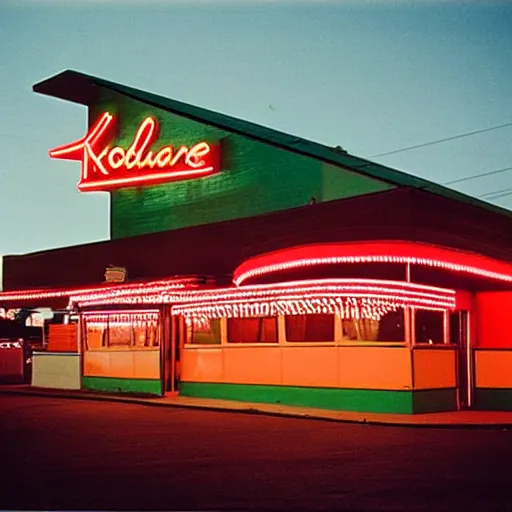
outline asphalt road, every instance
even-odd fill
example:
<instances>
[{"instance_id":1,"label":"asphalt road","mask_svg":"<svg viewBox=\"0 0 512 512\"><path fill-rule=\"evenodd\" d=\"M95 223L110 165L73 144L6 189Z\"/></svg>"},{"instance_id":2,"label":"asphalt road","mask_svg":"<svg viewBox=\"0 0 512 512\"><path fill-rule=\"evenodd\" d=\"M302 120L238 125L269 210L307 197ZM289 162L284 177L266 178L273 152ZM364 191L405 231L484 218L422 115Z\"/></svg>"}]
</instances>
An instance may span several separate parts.
<instances>
[{"instance_id":1,"label":"asphalt road","mask_svg":"<svg viewBox=\"0 0 512 512\"><path fill-rule=\"evenodd\" d=\"M221 510L229 509L316 510L431 510L468 511L508 510L512 501L512 431L444 430L358 425L247 414L203 411L106 402L7 395L0 395L0 509L65 510Z\"/></svg>"}]
</instances>

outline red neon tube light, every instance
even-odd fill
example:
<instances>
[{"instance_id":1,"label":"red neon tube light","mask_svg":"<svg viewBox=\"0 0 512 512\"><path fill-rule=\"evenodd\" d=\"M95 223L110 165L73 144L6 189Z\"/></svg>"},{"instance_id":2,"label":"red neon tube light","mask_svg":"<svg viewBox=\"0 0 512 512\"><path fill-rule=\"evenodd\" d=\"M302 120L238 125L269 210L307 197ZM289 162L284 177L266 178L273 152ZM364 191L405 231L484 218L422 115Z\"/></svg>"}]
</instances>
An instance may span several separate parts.
<instances>
[{"instance_id":1,"label":"red neon tube light","mask_svg":"<svg viewBox=\"0 0 512 512\"><path fill-rule=\"evenodd\" d=\"M375 242L324 244L294 247L253 257L240 265L234 272L233 282L238 286L252 279L289 270L296 270L323 265L355 264L362 263L393 263L417 265L435 267L459 273L463 273L499 281L512 283L512 264L495 260L475 254L420 243L384 241L386 242Z\"/></svg>"},{"instance_id":2,"label":"red neon tube light","mask_svg":"<svg viewBox=\"0 0 512 512\"><path fill-rule=\"evenodd\" d=\"M128 295L138 295L149 292L159 292L198 286L198 280L194 278L172 278L174 279L135 283L113 284L86 288L36 289L0 292L0 302L11 302L37 300L52 299L75 297L81 299L85 298L94 299L107 302L111 297L120 297Z\"/></svg>"},{"instance_id":3,"label":"red neon tube light","mask_svg":"<svg viewBox=\"0 0 512 512\"><path fill-rule=\"evenodd\" d=\"M173 313L182 315L189 319L197 320L226 317L230 318L239 317L334 313L340 314L342 318L361 318L378 319L387 313L401 307L409 306L427 309L448 310L456 308L456 295L454 290L445 289L409 283L390 281L370 280L338 279L336 280L314 280L292 283L288 283L219 290L187 292L182 293L183 301L172 306Z\"/></svg>"},{"instance_id":4,"label":"red neon tube light","mask_svg":"<svg viewBox=\"0 0 512 512\"><path fill-rule=\"evenodd\" d=\"M157 326L159 319L159 314L158 310L145 310L135 311L132 310L128 311L115 311L87 312L83 313L87 327L95 327L104 328L108 326L128 326L132 327Z\"/></svg>"},{"instance_id":5,"label":"red neon tube light","mask_svg":"<svg viewBox=\"0 0 512 512\"><path fill-rule=\"evenodd\" d=\"M60 146L49 151L49 157L57 159L77 160L82 162L81 178L77 188L82 191L107 191L122 187L136 187L159 184L170 181L204 177L219 171L219 152L217 147L201 141L189 147L181 145L177 150L171 145L164 146L157 150L151 150L158 138L158 122L152 117L145 118L139 127L128 149L118 146L111 147L107 145L115 138L116 117L106 111L98 119L84 137L71 143Z\"/></svg>"},{"instance_id":6,"label":"red neon tube light","mask_svg":"<svg viewBox=\"0 0 512 512\"><path fill-rule=\"evenodd\" d=\"M175 307L183 307L188 310L229 305L243 310L254 305L272 302L276 304L283 301L325 301L331 305L341 298L365 302L370 301L389 300L402 304L428 308L453 309L456 303L456 293L452 290L413 283L381 280L349 279L333 279L329 280L312 280L264 285L211 289L148 289L135 293L112 296L108 298L89 295L70 297L72 302L84 307L106 304L171 304Z\"/></svg>"}]
</instances>

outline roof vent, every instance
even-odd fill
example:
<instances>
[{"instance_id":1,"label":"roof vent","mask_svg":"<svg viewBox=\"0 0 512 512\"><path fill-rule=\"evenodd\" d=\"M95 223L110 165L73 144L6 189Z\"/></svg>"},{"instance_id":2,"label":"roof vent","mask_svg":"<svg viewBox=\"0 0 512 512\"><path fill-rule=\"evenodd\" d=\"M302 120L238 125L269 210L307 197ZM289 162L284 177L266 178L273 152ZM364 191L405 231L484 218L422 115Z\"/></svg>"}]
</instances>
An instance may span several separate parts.
<instances>
[{"instance_id":1,"label":"roof vent","mask_svg":"<svg viewBox=\"0 0 512 512\"><path fill-rule=\"evenodd\" d=\"M349 152L339 145L338 145L333 148L332 147L332 152L333 151L340 154L346 154Z\"/></svg>"}]
</instances>

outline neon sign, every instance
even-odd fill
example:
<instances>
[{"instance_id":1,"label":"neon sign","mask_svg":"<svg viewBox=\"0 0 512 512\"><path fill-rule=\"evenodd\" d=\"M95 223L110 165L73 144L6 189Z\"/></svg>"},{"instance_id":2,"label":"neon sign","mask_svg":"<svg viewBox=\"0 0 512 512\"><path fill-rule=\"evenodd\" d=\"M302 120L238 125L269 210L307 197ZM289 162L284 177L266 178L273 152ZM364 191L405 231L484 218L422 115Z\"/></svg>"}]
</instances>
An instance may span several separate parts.
<instances>
[{"instance_id":1,"label":"neon sign","mask_svg":"<svg viewBox=\"0 0 512 512\"><path fill-rule=\"evenodd\" d=\"M49 151L49 157L57 159L77 160L82 162L81 178L77 188L82 191L106 191L123 187L137 187L160 184L171 181L203 177L219 172L219 159L218 148L203 141L197 143L190 147L182 145L177 149L169 145L161 147L157 150L151 150L158 137L158 122L152 117L145 118L139 127L128 149L118 146L112 147L108 145L115 135L116 118L112 114L104 112L84 137L71 143L60 146Z\"/></svg>"},{"instance_id":2,"label":"neon sign","mask_svg":"<svg viewBox=\"0 0 512 512\"><path fill-rule=\"evenodd\" d=\"M21 349L22 347L21 343L19 342L3 341L5 342L0 342L0 349L6 349L17 348Z\"/></svg>"}]
</instances>

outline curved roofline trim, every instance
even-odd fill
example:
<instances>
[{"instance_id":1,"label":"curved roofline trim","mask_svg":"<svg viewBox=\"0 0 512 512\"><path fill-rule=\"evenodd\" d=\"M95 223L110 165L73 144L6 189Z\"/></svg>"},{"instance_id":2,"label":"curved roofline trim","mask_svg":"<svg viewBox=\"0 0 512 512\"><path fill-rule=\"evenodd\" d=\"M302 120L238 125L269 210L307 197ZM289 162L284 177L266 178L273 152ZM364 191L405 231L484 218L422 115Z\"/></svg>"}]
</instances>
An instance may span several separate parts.
<instances>
[{"instance_id":1,"label":"curved roofline trim","mask_svg":"<svg viewBox=\"0 0 512 512\"><path fill-rule=\"evenodd\" d=\"M498 281L512 283L512 264L476 254L422 243L402 241L368 241L370 242L348 243L315 244L296 246L255 256L247 260L237 267L233 274L233 281L236 286L241 286L245 283L250 284L251 280L272 274L293 270L298 270L323 265L332 265L370 263L391 263L419 265L441 268L446 270L478 276Z\"/></svg>"}]
</instances>

